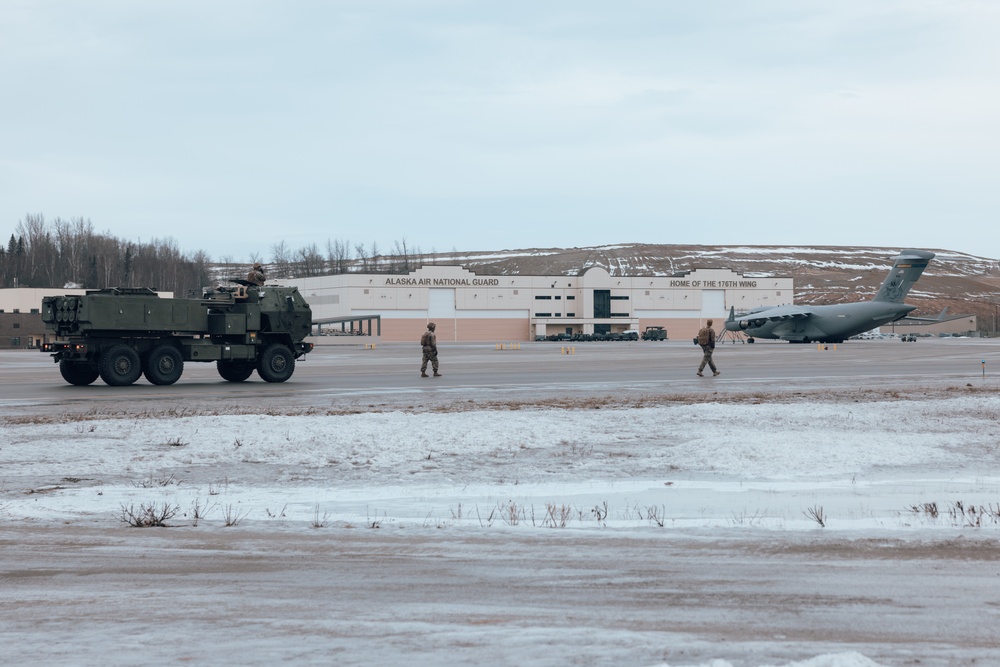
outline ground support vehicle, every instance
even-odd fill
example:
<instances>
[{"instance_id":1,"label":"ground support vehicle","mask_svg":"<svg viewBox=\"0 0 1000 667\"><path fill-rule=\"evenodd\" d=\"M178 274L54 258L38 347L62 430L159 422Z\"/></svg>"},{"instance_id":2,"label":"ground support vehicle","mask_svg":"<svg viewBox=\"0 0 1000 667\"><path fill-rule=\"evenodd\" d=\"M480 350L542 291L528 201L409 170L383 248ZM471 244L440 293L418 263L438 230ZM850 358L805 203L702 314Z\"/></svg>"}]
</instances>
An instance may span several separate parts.
<instances>
[{"instance_id":1,"label":"ground support vehicle","mask_svg":"<svg viewBox=\"0 0 1000 667\"><path fill-rule=\"evenodd\" d=\"M184 362L215 362L220 376L230 382L243 382L255 371L266 382L284 382L293 375L296 360L311 351L314 345L303 341L312 330L311 308L295 287L261 286L235 279L237 285L206 289L201 298L163 298L146 288L113 288L89 291L83 295L50 296L42 299L42 318L46 328L65 340L42 345L42 352L48 352L59 365L62 377L72 385L90 385L99 377L110 386L132 385L142 374L153 385L171 385L182 376Z\"/></svg>"},{"instance_id":2,"label":"ground support vehicle","mask_svg":"<svg viewBox=\"0 0 1000 667\"><path fill-rule=\"evenodd\" d=\"M663 340L667 340L667 330L661 326L647 326L642 335L642 339L656 341Z\"/></svg>"}]
</instances>

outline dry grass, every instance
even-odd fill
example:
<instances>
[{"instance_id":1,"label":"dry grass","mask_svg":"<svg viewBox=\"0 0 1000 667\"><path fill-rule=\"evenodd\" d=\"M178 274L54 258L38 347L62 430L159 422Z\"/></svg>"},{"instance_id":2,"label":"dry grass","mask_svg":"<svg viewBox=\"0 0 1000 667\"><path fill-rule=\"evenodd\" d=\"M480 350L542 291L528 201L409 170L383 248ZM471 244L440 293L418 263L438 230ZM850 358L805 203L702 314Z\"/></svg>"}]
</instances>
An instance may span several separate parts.
<instances>
[{"instance_id":1,"label":"dry grass","mask_svg":"<svg viewBox=\"0 0 1000 667\"><path fill-rule=\"evenodd\" d=\"M0 425L79 423L102 420L139 419L175 419L195 417L238 415L288 416L340 416L391 412L422 413L456 413L482 411L635 409L709 402L719 404L812 404L893 401L918 401L949 398L959 395L994 395L996 390L988 386L962 385L942 387L917 387L897 389L824 389L797 391L717 391L710 394L671 393L630 395L615 394L572 397L538 397L489 401L457 400L439 403L397 405L389 403L359 405L355 404L326 407L283 407L279 405L262 406L237 403L208 407L131 409L127 407L102 407L80 412L64 412L0 417ZM183 446L188 443L176 440L163 443L170 446Z\"/></svg>"},{"instance_id":2,"label":"dry grass","mask_svg":"<svg viewBox=\"0 0 1000 667\"><path fill-rule=\"evenodd\" d=\"M136 527L167 527L166 522L178 513L179 507L175 505L150 503L142 503L137 507L123 504L120 508L120 519L131 526Z\"/></svg>"},{"instance_id":3,"label":"dry grass","mask_svg":"<svg viewBox=\"0 0 1000 667\"><path fill-rule=\"evenodd\" d=\"M812 520L821 527L826 527L828 518L824 511L823 507L818 505L807 509L802 513L808 518Z\"/></svg>"}]
</instances>

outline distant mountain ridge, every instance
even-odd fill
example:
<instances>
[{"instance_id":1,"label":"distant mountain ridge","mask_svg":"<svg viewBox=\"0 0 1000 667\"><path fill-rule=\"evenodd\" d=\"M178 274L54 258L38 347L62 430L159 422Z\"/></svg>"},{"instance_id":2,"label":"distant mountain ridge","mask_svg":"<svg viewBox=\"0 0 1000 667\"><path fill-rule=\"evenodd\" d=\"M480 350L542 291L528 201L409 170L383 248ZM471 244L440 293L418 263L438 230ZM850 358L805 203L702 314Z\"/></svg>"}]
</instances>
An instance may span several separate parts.
<instances>
[{"instance_id":1,"label":"distant mountain ridge","mask_svg":"<svg viewBox=\"0 0 1000 667\"><path fill-rule=\"evenodd\" d=\"M729 268L747 277L773 276L792 277L795 282L795 302L801 304L825 304L867 300L874 296L892 264L892 258L905 248L850 246L727 246L640 244L616 244L606 246L510 250L424 255L420 259L427 263L461 265L481 275L573 275L591 266L599 266L618 276L675 275L702 268ZM946 306L952 314L965 313L978 315L981 329L992 330L1000 298L1000 260L981 257L943 249L920 248L937 254L905 301L918 307L919 316L934 316Z\"/></svg>"}]
</instances>

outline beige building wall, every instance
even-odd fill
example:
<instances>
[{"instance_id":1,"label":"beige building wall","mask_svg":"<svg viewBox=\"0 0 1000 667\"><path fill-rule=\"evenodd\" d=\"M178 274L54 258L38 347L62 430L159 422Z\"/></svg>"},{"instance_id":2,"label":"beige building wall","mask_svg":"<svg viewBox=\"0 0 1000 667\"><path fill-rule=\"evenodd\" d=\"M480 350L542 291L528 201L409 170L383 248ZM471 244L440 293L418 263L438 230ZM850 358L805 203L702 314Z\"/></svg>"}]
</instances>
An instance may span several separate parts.
<instances>
[{"instance_id":1,"label":"beige building wall","mask_svg":"<svg viewBox=\"0 0 1000 667\"><path fill-rule=\"evenodd\" d=\"M24 313L39 313L43 297L63 295L83 295L87 291L83 289L19 288L12 288L0 290L0 311L7 313L19 312Z\"/></svg>"},{"instance_id":2,"label":"beige building wall","mask_svg":"<svg viewBox=\"0 0 1000 667\"><path fill-rule=\"evenodd\" d=\"M430 320L436 322L438 341L527 341L539 336L560 333L593 333L597 330L621 331L657 325L666 327L671 338L692 337L708 318L714 318L719 331L731 305L737 312L794 302L792 278L748 278L727 269L701 269L677 276L613 276L598 266L573 276L480 276L460 266L424 266L406 275L364 274L344 274L282 281L297 287L311 306L315 321L379 316L382 341L416 341Z\"/></svg>"}]
</instances>

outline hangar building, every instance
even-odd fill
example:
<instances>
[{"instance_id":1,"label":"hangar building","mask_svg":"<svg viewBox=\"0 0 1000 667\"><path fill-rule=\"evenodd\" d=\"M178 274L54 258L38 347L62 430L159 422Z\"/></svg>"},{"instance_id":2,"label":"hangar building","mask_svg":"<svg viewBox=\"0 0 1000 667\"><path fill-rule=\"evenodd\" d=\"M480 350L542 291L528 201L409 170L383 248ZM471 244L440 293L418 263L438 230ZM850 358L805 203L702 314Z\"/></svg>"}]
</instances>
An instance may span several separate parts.
<instances>
[{"instance_id":1,"label":"hangar building","mask_svg":"<svg viewBox=\"0 0 1000 667\"><path fill-rule=\"evenodd\" d=\"M603 268L591 267L574 276L479 275L460 266L423 266L407 275L348 274L275 281L297 286L312 308L315 324L336 330L359 329L388 341L417 341L429 321L435 321L439 341L526 341L550 334L605 333L664 326L670 338L692 338L707 318L715 318L717 332L732 305L738 311L793 303L793 279L746 277L727 269L700 269L674 276L613 276Z\"/></svg>"}]
</instances>

